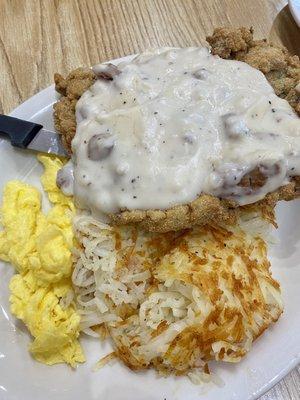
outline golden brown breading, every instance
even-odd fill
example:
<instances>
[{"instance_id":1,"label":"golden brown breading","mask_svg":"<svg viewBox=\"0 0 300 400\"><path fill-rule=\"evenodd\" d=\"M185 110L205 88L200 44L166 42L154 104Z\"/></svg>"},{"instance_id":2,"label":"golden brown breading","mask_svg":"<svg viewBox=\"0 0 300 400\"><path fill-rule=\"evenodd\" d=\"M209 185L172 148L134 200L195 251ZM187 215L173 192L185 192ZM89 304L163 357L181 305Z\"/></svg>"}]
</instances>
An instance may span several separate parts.
<instances>
[{"instance_id":1,"label":"golden brown breading","mask_svg":"<svg viewBox=\"0 0 300 400\"><path fill-rule=\"evenodd\" d=\"M113 224L122 225L131 223L138 224L144 229L148 231L159 232L165 232L189 228L195 225L204 225L210 223L214 223L218 224L225 223L234 223L236 218L236 213L234 208L230 208L228 202L209 195L203 195L188 204L182 205L178 205L166 210L126 210L116 214L110 214L109 216Z\"/></svg>"},{"instance_id":2,"label":"golden brown breading","mask_svg":"<svg viewBox=\"0 0 300 400\"><path fill-rule=\"evenodd\" d=\"M248 29L244 27L238 28L231 28L223 27L215 29L212 36L208 36L206 39L212 48L214 54L218 55L224 59L236 59L238 54L246 54L253 40L253 29Z\"/></svg>"},{"instance_id":3,"label":"golden brown breading","mask_svg":"<svg viewBox=\"0 0 300 400\"><path fill-rule=\"evenodd\" d=\"M58 102L54 104L54 122L56 130L62 135L62 143L70 155L71 153L71 142L76 132L76 124L75 109L77 101L81 96L93 83L96 77L93 71L87 68L78 68L70 73L67 78L63 78L60 74L56 73L54 76L55 86L56 91L60 93L62 96Z\"/></svg>"},{"instance_id":4,"label":"golden brown breading","mask_svg":"<svg viewBox=\"0 0 300 400\"><path fill-rule=\"evenodd\" d=\"M66 150L71 154L71 144L72 140L75 135L76 131L76 126L75 109L77 101L76 99L72 99L72 100L67 97L62 97L61 100L54 105L54 122L56 130L62 135L62 142Z\"/></svg>"},{"instance_id":5,"label":"golden brown breading","mask_svg":"<svg viewBox=\"0 0 300 400\"><path fill-rule=\"evenodd\" d=\"M96 76L92 70L88 68L78 68L70 73L67 78L63 78L60 74L57 73L54 75L55 87L58 92L64 96L70 99L79 99L84 92L89 88L96 78Z\"/></svg>"},{"instance_id":6,"label":"golden brown breading","mask_svg":"<svg viewBox=\"0 0 300 400\"><path fill-rule=\"evenodd\" d=\"M188 204L175 206L166 210L125 210L115 214L109 214L112 223L116 225L138 224L142 229L153 232L162 232L175 231L191 227L197 225L214 224L218 225L223 224L231 224L235 222L237 216L238 204L230 200L221 200L213 196L207 195L202 195ZM259 202L255 203L255 206L263 209L267 206L275 207L276 203L281 200L289 201L299 195L298 190L299 186L296 182L292 182L269 194L264 199ZM253 208L253 205L248 206Z\"/></svg>"},{"instance_id":7,"label":"golden brown breading","mask_svg":"<svg viewBox=\"0 0 300 400\"><path fill-rule=\"evenodd\" d=\"M207 37L207 41L211 45L212 53L226 59L234 59L245 62L253 67L258 69L263 72L279 97L286 99L300 116L300 93L295 89L300 80L300 64L299 57L290 55L284 47L279 47L267 42L266 40L253 40L253 30L244 28L216 28L212 36Z\"/></svg>"},{"instance_id":8,"label":"golden brown breading","mask_svg":"<svg viewBox=\"0 0 300 400\"><path fill-rule=\"evenodd\" d=\"M300 80L300 62L298 56L291 56L286 49L270 44L265 40L254 41L253 36L253 29L241 28L217 28L207 40L211 46L213 54L216 54L225 59L234 59L245 62L263 72L273 87L277 95L287 100L300 116L300 94L296 87ZM222 200L209 195L202 195L189 204L175 206L167 210L122 210L118 213L110 215L111 221L118 225L131 223L140 225L144 229L151 231L164 232L174 230L178 230L196 225L201 225L209 223L225 223L235 221L237 205L234 201ZM94 72L89 69L80 68L70 73L65 79L60 74L55 74L55 80L56 90L63 96L54 106L54 119L56 129L62 134L65 147L71 154L71 143L76 131L75 107L80 96L92 85L96 78ZM290 200L299 195L300 179L296 178L293 182L266 196L258 205L263 207L267 204L274 206L278 200ZM260 187L264 182L264 178L255 170L246 175L241 182L242 186Z\"/></svg>"}]
</instances>

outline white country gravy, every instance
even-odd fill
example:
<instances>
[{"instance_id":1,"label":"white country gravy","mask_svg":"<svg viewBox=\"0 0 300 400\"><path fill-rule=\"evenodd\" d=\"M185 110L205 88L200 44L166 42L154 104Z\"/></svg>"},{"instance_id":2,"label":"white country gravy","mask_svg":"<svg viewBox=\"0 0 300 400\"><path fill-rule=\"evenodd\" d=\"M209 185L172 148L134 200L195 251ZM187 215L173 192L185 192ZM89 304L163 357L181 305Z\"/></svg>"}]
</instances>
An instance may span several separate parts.
<instances>
[{"instance_id":1,"label":"white country gravy","mask_svg":"<svg viewBox=\"0 0 300 400\"><path fill-rule=\"evenodd\" d=\"M74 195L80 207L90 209L94 215L117 212L121 209L165 209L177 204L187 203L204 193L235 200L241 205L251 203L263 198L266 194L287 183L292 175L300 175L300 120L286 101L278 98L262 73L243 62L225 60L213 55L205 48L162 49L142 54L130 62L124 62L116 66L102 64L93 69L99 78L79 100L76 107L77 131L72 143L74 168ZM257 167L266 178L262 188L242 187L238 185L244 175Z\"/></svg>"}]
</instances>

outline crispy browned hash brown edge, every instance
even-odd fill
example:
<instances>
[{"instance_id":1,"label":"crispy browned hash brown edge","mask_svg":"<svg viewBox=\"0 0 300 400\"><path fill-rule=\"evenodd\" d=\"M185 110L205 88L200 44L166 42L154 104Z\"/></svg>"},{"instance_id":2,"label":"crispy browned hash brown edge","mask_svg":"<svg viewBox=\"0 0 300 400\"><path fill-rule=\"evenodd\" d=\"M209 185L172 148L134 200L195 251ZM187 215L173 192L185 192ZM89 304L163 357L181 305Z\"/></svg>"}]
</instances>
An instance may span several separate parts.
<instances>
[{"instance_id":1,"label":"crispy browned hash brown edge","mask_svg":"<svg viewBox=\"0 0 300 400\"><path fill-rule=\"evenodd\" d=\"M243 61L263 72L278 96L287 100L300 116L300 93L297 87L300 80L300 62L298 57L290 55L285 48L276 46L264 40L253 40L253 28L224 28L215 29L213 35L207 37L207 41L210 45L212 53L226 59L231 59ZM233 201L223 200L213 196L204 194L188 204L178 205L166 210L151 209L147 210L122 210L115 214L110 214L111 222L117 225L130 224L137 224L145 230L157 232L164 232L189 228L195 225L234 223L238 204ZM66 78L57 73L54 76L56 90L63 96L54 106L54 117L55 127L62 136L63 144L71 155L71 143L76 131L75 107L78 100L85 91L96 81L96 74L89 68L78 68L70 73ZM269 194L261 201L255 204L260 207L273 206L280 200L291 200L297 197L300 177L296 177L288 184ZM252 187L258 187L263 184L263 178L256 168L244 177L240 185Z\"/></svg>"},{"instance_id":2,"label":"crispy browned hash brown edge","mask_svg":"<svg viewBox=\"0 0 300 400\"><path fill-rule=\"evenodd\" d=\"M101 360L101 365L105 364L113 357L118 357L131 369L135 371L154 367L162 375L187 375L194 367L193 361L199 357L205 362L212 360L236 362L247 353L247 346L243 345L247 340L250 328L253 342L273 323L277 321L282 312L280 305L271 307L264 297L260 279L263 279L276 290L280 290L279 283L273 279L270 269L271 265L267 258L267 247L264 241L258 237L250 244L246 243L244 234L234 233L218 226L212 227L198 227L196 233L197 237L202 239L196 253L190 250L188 243L189 229L179 232L170 232L156 235L149 240L148 245L152 250L152 259L147 261L147 266L152 276L152 280L146 292L156 291L161 278L157 278L158 269L165 269L165 267L158 267L165 256L171 254L176 249L181 255L186 254L185 268L179 271L171 260L167 261L168 276L199 288L214 307L201 323L189 326L179 333L171 342L165 354L161 357L156 357L147 362L141 354L138 358L137 350L141 344L137 335L123 340L122 327L126 332L126 326L131 324L131 317L139 311L126 304L116 306L115 313L123 320L113 327L106 327L114 343L114 353ZM119 268L130 270L134 258L138 234L135 227L131 232L131 247L126 243L123 248L120 231L114 230L115 251L119 260ZM219 284L220 277L224 278L231 293L239 299L240 309L221 300L224 293ZM152 339L159 336L170 326L164 319L151 334ZM233 266L235 259L239 259L243 262L246 269L246 274L239 274ZM229 345L220 347L219 352L213 353L212 344L220 341ZM263 322L257 326L255 321L258 314ZM275 217L270 209L270 222L274 222ZM204 364L204 372L209 373L208 364ZM256 249L259 258L253 257L252 252ZM210 262L208 254L216 254ZM117 326L121 328L121 332L116 333ZM220 258L219 250L224 255ZM236 241L231 242L234 236ZM211 261L211 270L209 266Z\"/></svg>"}]
</instances>

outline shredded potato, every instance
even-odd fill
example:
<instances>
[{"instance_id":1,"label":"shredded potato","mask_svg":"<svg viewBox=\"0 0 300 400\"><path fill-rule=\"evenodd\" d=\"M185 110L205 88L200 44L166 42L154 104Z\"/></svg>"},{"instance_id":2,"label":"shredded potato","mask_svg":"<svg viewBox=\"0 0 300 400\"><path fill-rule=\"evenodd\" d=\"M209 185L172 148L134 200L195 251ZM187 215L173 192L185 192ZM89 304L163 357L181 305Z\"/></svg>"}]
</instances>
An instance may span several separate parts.
<instances>
[{"instance_id":1,"label":"shredded potato","mask_svg":"<svg viewBox=\"0 0 300 400\"><path fill-rule=\"evenodd\" d=\"M240 216L239 225L223 228L206 226L162 234L143 232L134 227L112 227L85 216L79 216L75 221L75 232L78 242L78 248L75 252L76 261L73 276L82 328L87 333L96 335L95 326L105 326L114 342L114 354L133 370L155 367L162 374L188 375L194 382L201 376L205 378L209 373L206 363L210 360L237 362L250 350L252 343L270 324L278 319L283 309L279 285L271 276L265 241L261 237L269 232L270 223L263 219L259 212L247 211Z\"/></svg>"}]
</instances>

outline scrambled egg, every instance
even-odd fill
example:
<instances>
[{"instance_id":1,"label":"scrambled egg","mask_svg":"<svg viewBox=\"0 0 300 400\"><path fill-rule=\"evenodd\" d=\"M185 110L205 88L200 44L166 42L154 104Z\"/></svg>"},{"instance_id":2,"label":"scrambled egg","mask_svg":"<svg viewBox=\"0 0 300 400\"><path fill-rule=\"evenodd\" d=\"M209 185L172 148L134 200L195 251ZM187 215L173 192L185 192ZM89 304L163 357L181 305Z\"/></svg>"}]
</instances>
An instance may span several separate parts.
<instances>
[{"instance_id":1,"label":"scrambled egg","mask_svg":"<svg viewBox=\"0 0 300 400\"><path fill-rule=\"evenodd\" d=\"M53 206L46 216L41 210L41 196L38 190L32 186L20 181L11 181L5 186L1 214L1 222L3 229L0 233L0 259L11 263L15 266L17 273L11 280L10 285L11 294L10 299L12 313L25 323L34 339L30 346L30 351L35 359L49 365L62 362L66 362L73 367L79 362L86 361L78 339L80 318L71 302L73 293L71 281L73 236L72 221L75 209L72 199L63 195L56 185L56 173L62 167L63 163L59 158L39 154L38 159L44 165L45 171L41 179L43 186Z\"/></svg>"}]
</instances>

